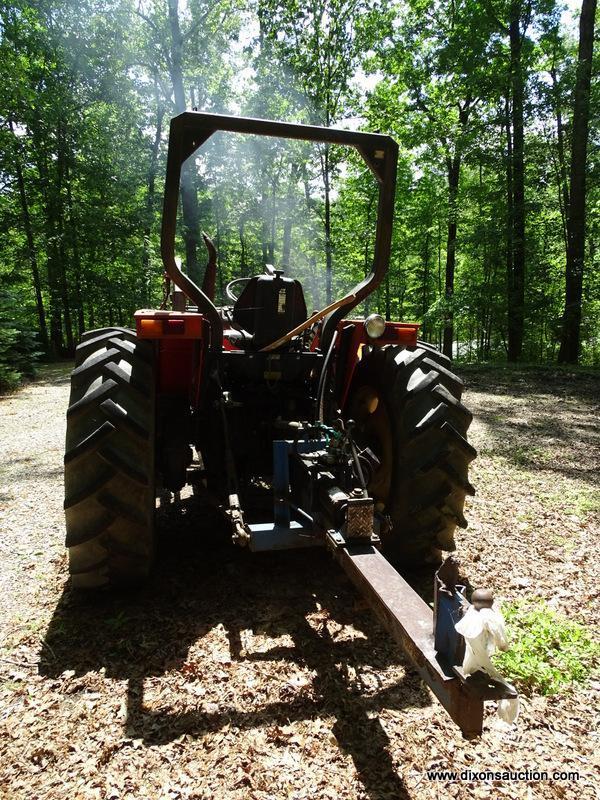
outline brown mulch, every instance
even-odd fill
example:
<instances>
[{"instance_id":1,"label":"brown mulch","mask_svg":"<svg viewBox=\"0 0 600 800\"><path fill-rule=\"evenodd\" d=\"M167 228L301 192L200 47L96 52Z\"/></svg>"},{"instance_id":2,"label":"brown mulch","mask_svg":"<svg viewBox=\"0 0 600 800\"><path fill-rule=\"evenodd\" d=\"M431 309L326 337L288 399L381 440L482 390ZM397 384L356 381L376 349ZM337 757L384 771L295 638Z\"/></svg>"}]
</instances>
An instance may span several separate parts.
<instances>
[{"instance_id":1,"label":"brown mulch","mask_svg":"<svg viewBox=\"0 0 600 800\"><path fill-rule=\"evenodd\" d=\"M554 697L523 697L521 718L513 730L499 722L490 703L482 739L465 741L324 551L308 551L251 555L223 542L220 522L188 498L180 511L162 514L159 562L152 584L135 593L81 599L69 592L63 548L62 465L65 408L68 394L67 367L50 368L18 394L0 398L0 676L0 797L116 800L165 799L368 798L594 798L599 766L600 684L597 679ZM468 510L470 527L459 535L459 554L472 584L493 588L499 599L544 598L557 610L596 629L600 590L598 552L600 479L598 474L600 379L592 374L527 370L499 371L469 369L466 402L475 413L471 439L481 452L471 474L478 491ZM576 771L580 780L430 779L427 769Z\"/></svg>"}]
</instances>

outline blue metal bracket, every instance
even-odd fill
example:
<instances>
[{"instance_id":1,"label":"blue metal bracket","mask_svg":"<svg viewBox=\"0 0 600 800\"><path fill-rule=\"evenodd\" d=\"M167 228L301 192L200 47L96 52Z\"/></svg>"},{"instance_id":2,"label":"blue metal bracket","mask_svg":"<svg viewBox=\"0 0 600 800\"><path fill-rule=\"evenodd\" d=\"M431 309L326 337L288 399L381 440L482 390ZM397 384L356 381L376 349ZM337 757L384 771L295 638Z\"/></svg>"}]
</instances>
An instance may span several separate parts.
<instances>
[{"instance_id":1,"label":"blue metal bracket","mask_svg":"<svg viewBox=\"0 0 600 800\"><path fill-rule=\"evenodd\" d=\"M440 660L448 667L453 667L462 663L465 651L465 643L463 637L455 630L455 625L465 613L466 601L465 595L466 591L465 586L459 583L459 563L453 556L449 556L434 575L434 605L433 622L434 646Z\"/></svg>"},{"instance_id":2,"label":"blue metal bracket","mask_svg":"<svg viewBox=\"0 0 600 800\"><path fill-rule=\"evenodd\" d=\"M465 586L457 585L450 590L438 588L435 594L434 619L434 645L437 653L447 665L452 666L462 664L465 648L464 638L455 630L455 624L464 616Z\"/></svg>"},{"instance_id":3,"label":"blue metal bracket","mask_svg":"<svg viewBox=\"0 0 600 800\"><path fill-rule=\"evenodd\" d=\"M289 493L289 456L290 442L286 440L275 440L273 443L273 478L274 508L273 513L275 525L289 529L291 516L289 504L285 501Z\"/></svg>"},{"instance_id":4,"label":"blue metal bracket","mask_svg":"<svg viewBox=\"0 0 600 800\"><path fill-rule=\"evenodd\" d=\"M322 540L315 535L311 517L300 509L296 509L289 499L290 490L289 475L289 452L308 453L323 449L326 445L326 439L274 440L273 445L273 489L274 497L273 522L250 524L251 539L249 545L251 551L260 551L314 546L323 544ZM292 518L295 514L301 521Z\"/></svg>"}]
</instances>

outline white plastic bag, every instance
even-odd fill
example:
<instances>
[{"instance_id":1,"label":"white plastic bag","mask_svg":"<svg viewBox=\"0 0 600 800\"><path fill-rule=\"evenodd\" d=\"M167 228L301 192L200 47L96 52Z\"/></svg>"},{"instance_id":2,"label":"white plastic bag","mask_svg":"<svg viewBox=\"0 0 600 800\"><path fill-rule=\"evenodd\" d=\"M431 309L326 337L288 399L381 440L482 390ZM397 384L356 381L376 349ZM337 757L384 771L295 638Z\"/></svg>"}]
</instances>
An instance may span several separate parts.
<instances>
[{"instance_id":1,"label":"white plastic bag","mask_svg":"<svg viewBox=\"0 0 600 800\"><path fill-rule=\"evenodd\" d=\"M470 606L464 616L455 626L456 630L464 637L466 646L463 667L464 675L469 675L479 670L484 672L497 681L505 683L502 676L492 663L491 656L497 649L505 651L508 647L504 620L500 611L493 607L477 610L474 606ZM517 698L500 700L498 704L498 713L501 719L510 724L516 721L519 710L519 702Z\"/></svg>"}]
</instances>

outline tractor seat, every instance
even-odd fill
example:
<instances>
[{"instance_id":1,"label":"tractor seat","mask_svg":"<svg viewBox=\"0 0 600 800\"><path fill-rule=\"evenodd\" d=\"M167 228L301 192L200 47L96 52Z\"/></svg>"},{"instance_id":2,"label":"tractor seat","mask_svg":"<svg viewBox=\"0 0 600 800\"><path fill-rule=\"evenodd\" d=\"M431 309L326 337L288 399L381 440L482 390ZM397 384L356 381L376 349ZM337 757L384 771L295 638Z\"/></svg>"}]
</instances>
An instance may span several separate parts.
<instances>
[{"instance_id":1,"label":"tractor seat","mask_svg":"<svg viewBox=\"0 0 600 800\"><path fill-rule=\"evenodd\" d=\"M307 310L302 287L299 281L284 277L279 270L272 275L262 275L251 278L241 293L233 308L233 320L238 326L251 335L251 340L245 339L239 343L246 348L259 350L284 335L307 319Z\"/></svg>"}]
</instances>

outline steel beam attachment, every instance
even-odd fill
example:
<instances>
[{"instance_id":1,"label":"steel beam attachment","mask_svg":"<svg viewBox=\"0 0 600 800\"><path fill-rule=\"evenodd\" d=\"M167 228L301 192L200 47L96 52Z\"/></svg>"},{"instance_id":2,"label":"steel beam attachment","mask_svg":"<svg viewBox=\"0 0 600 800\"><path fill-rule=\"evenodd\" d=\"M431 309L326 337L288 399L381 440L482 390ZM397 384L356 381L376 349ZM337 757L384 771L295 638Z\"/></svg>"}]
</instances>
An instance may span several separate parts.
<instances>
[{"instance_id":1,"label":"steel beam attachment","mask_svg":"<svg viewBox=\"0 0 600 800\"><path fill-rule=\"evenodd\" d=\"M378 550L369 545L346 544L335 548L333 552L343 569L365 598L393 637L403 649L416 670L435 695L467 739L481 735L483 726L483 699L479 693L462 681L449 669L444 669L436 657L433 635L433 611L381 554Z\"/></svg>"}]
</instances>

